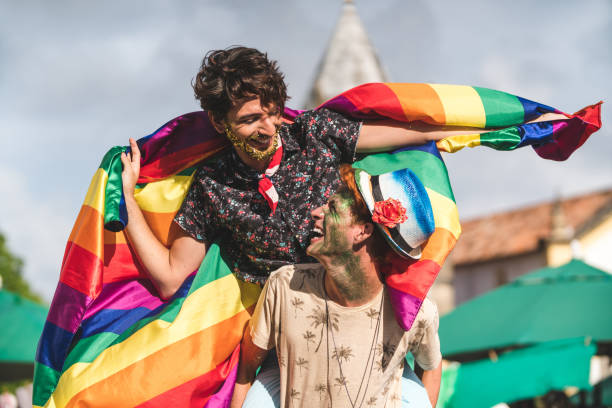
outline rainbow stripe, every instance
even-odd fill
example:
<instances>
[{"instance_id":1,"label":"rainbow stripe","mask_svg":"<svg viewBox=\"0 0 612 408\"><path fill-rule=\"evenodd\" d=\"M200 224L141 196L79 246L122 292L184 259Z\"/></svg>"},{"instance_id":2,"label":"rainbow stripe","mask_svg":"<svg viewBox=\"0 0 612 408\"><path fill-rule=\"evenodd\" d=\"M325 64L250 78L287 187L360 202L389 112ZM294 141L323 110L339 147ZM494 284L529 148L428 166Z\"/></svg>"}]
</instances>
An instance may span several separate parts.
<instances>
[{"instance_id":1,"label":"rainbow stripe","mask_svg":"<svg viewBox=\"0 0 612 408\"><path fill-rule=\"evenodd\" d=\"M94 176L66 247L59 282L39 344L36 360L33 405L52 407L83 406L226 406L232 391L242 329L249 318L260 291L259 287L237 280L220 257L218 247L211 245L202 266L190 276L172 299L159 299L133 253L122 230L128 221L121 186L121 163L119 157L125 147L115 147L107 153ZM422 258L417 262L394 265L386 281L395 293L394 300L400 318L409 326L446 257L460 234L457 210L445 167L439 151L455 152L464 147L483 145L504 151L532 144L541 157L557 160L565 159L601 126L597 104L562 120L532 124L524 123L546 112L560 112L552 108L498 91L463 86L418 84L367 84L344 93L322 105L361 119L391 118L402 121L420 120L439 125L481 127L482 132L450 137L437 143L369 157L355 165L370 171L408 166L420 178L427 191L434 210L435 230L424 248ZM194 112L171 120L152 134L138 141L142 154L141 172L136 198L156 236L165 244L169 243L170 226L190 184L195 164L228 147L224 137L217 135L204 112ZM285 120L290 121L301 112L285 109Z\"/></svg>"}]
</instances>

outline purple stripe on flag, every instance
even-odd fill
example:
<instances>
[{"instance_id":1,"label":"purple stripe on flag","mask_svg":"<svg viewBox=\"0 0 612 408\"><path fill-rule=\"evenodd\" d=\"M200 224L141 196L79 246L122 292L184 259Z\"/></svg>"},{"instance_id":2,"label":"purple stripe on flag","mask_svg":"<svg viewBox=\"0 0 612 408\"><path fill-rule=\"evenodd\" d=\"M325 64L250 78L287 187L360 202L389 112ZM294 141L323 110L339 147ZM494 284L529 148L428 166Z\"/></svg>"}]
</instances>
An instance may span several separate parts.
<instances>
[{"instance_id":1,"label":"purple stripe on flag","mask_svg":"<svg viewBox=\"0 0 612 408\"><path fill-rule=\"evenodd\" d=\"M387 289L396 317L397 322L404 330L408 331L411 327L422 304L423 300L404 292L397 290L387 284Z\"/></svg>"},{"instance_id":2,"label":"purple stripe on flag","mask_svg":"<svg viewBox=\"0 0 612 408\"><path fill-rule=\"evenodd\" d=\"M91 302L91 298L63 283L59 282L47 317L47 321L71 333L75 333L79 326L87 305Z\"/></svg>"},{"instance_id":3,"label":"purple stripe on flag","mask_svg":"<svg viewBox=\"0 0 612 408\"><path fill-rule=\"evenodd\" d=\"M238 364L235 364L231 371L225 380L221 388L213 395L211 397L205 405L204 408L224 408L229 407L232 397L236 380L237 374Z\"/></svg>"},{"instance_id":4,"label":"purple stripe on flag","mask_svg":"<svg viewBox=\"0 0 612 408\"><path fill-rule=\"evenodd\" d=\"M365 113L360 110L348 99L344 95L340 95L325 103L316 109L325 108L336 111L341 112L350 116L355 119L367 119L375 117L380 119L381 115L371 114Z\"/></svg>"},{"instance_id":5,"label":"purple stripe on flag","mask_svg":"<svg viewBox=\"0 0 612 408\"><path fill-rule=\"evenodd\" d=\"M218 135L208 118L207 112L202 111L198 111L179 116L171 120L150 135L139 140L139 145L142 157L142 163L152 162L166 156L202 143L206 141L205 137L209 135L211 139Z\"/></svg>"},{"instance_id":6,"label":"purple stripe on flag","mask_svg":"<svg viewBox=\"0 0 612 408\"><path fill-rule=\"evenodd\" d=\"M137 308L145 308L152 310L164 304L155 294L155 290L150 281L144 280L127 281L115 282L104 285L100 294L90 306L82 319L87 319L104 309L114 309L125 310Z\"/></svg>"}]
</instances>

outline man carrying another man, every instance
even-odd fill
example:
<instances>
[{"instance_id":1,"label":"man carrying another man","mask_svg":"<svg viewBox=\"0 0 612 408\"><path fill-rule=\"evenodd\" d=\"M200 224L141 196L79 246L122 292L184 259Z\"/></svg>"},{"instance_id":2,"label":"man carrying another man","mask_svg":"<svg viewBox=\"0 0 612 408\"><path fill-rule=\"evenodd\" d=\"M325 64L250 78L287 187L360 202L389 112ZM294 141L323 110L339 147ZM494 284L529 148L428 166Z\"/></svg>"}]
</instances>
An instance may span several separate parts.
<instances>
[{"instance_id":1,"label":"man carrying another man","mask_svg":"<svg viewBox=\"0 0 612 408\"><path fill-rule=\"evenodd\" d=\"M426 298L410 331L404 331L396 321L382 275L382 268L390 249L375 225L380 217L375 207L370 209L363 197L371 192L365 185L355 181L355 172L348 164L341 167L342 186L325 205L312 211L315 231L306 252L321 264L286 266L271 275L258 302L255 313L243 339L237 382L232 403L233 408L241 406L254 379L256 370L270 349L276 348L280 369L281 407L393 407L401 405L401 378L407 352L411 350L417 363L425 370L422 379L433 407L437 400L441 371L441 358L438 334L438 317L436 305ZM398 210L397 225L406 221L405 207L412 209L420 207L397 201L394 197L383 197L385 202ZM398 174L390 174L389 180L398 180L394 188L403 189L412 182ZM417 403L411 406L428 406L429 401ZM412 200L429 200L425 197L413 196ZM408 213L408 217L418 218L419 214ZM399 238L394 244L404 245ZM387 222L386 228L395 228ZM400 193L395 197L406 197Z\"/></svg>"}]
</instances>

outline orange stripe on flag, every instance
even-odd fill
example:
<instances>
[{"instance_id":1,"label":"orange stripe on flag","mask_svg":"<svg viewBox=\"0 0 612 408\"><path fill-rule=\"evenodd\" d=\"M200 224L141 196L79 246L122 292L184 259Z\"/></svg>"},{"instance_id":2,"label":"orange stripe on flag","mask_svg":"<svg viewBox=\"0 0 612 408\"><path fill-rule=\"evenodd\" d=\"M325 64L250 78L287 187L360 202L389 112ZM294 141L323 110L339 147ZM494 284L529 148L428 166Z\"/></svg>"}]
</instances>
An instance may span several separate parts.
<instances>
[{"instance_id":1,"label":"orange stripe on flag","mask_svg":"<svg viewBox=\"0 0 612 408\"><path fill-rule=\"evenodd\" d=\"M80 210L79 214L70 235L69 240L80 247L87 250L98 257L102 259L102 239L103 221L102 214L95 209L89 206L83 205Z\"/></svg>"},{"instance_id":2,"label":"orange stripe on flag","mask_svg":"<svg viewBox=\"0 0 612 408\"><path fill-rule=\"evenodd\" d=\"M437 124L446 124L446 117L444 108L438 95L432 87L426 84L410 83L388 83L387 85L397 96L399 101L401 101L401 105L406 117L409 121L420 120L428 123Z\"/></svg>"},{"instance_id":3,"label":"orange stripe on flag","mask_svg":"<svg viewBox=\"0 0 612 408\"><path fill-rule=\"evenodd\" d=\"M204 407L213 394L218 392L219 387L238 363L241 349L237 346L231 356L220 364L212 371L185 383L162 394L138 406L140 408L171 407L175 406L180 407Z\"/></svg>"},{"instance_id":4,"label":"orange stripe on flag","mask_svg":"<svg viewBox=\"0 0 612 408\"><path fill-rule=\"evenodd\" d=\"M447 256L453 248L457 241L452 233L446 229L440 228L436 228L434 232L430 237L423 249L421 259L427 259L435 262L439 265L443 264Z\"/></svg>"},{"instance_id":5,"label":"orange stripe on flag","mask_svg":"<svg viewBox=\"0 0 612 408\"><path fill-rule=\"evenodd\" d=\"M168 246L170 231L173 221L175 213L163 213L151 212L143 210L143 214L145 219L150 227L155 236L166 246Z\"/></svg>"}]
</instances>

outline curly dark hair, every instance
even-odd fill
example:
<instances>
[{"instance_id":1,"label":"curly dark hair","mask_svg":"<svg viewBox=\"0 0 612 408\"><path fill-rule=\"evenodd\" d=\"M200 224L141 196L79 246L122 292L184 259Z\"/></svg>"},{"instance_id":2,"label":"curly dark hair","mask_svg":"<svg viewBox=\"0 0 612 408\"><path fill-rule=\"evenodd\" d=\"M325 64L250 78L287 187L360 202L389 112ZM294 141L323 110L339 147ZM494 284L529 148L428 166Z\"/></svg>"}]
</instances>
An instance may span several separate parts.
<instances>
[{"instance_id":1,"label":"curly dark hair","mask_svg":"<svg viewBox=\"0 0 612 408\"><path fill-rule=\"evenodd\" d=\"M263 106L274 104L282 110L287 99L287 91L283 74L279 71L277 61L267 59L267 54L254 49L240 46L235 46L222 50L213 50L208 52L202 62L201 67L192 85L196 97L200 102L201 107L212 114L213 118L217 121L225 119L228 112L235 104L255 97L259 97Z\"/></svg>"}]
</instances>

